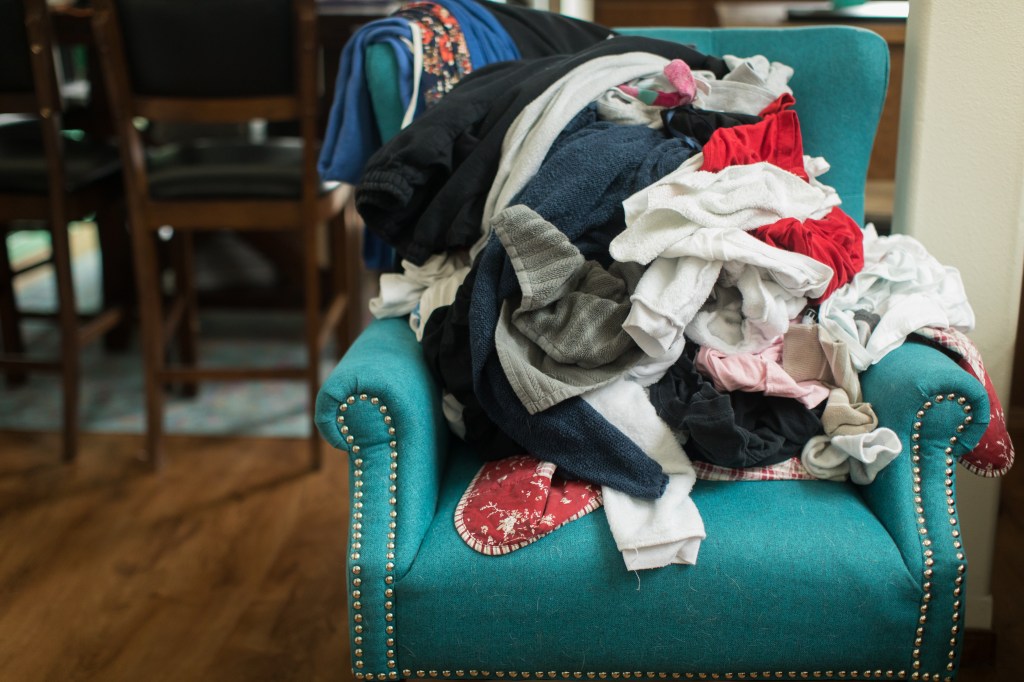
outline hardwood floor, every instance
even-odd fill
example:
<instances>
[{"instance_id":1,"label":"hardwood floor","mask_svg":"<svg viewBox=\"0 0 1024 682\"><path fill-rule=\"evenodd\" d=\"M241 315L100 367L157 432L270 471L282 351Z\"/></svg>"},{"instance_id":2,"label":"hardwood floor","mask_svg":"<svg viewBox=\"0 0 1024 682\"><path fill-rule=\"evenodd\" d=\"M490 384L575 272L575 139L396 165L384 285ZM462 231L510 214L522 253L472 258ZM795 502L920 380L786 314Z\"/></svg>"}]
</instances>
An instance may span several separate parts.
<instances>
[{"instance_id":1,"label":"hardwood floor","mask_svg":"<svg viewBox=\"0 0 1024 682\"><path fill-rule=\"evenodd\" d=\"M58 461L58 437L4 432L0 442L0 679L12 681L57 680L345 680L350 671L343 578L347 485L340 457L326 457L323 471L309 472L305 440L177 437L168 439L168 465L161 475L151 475L137 458L141 437L84 435L77 465L63 466Z\"/></svg>"},{"instance_id":2,"label":"hardwood floor","mask_svg":"<svg viewBox=\"0 0 1024 682\"><path fill-rule=\"evenodd\" d=\"M0 433L0 680L20 682L80 680L117 681L193 681L350 680L343 577L347 488L342 458L326 451L324 470L310 473L303 439L169 437L167 470L154 476L137 457L142 442L140 436L83 434L78 463L69 467L58 463L59 438L55 435ZM1024 669L1024 597L1019 576L1024 575L1024 475L1012 472L1004 484L995 562L997 658L995 663L962 669L960 682L1016 682Z\"/></svg>"}]
</instances>

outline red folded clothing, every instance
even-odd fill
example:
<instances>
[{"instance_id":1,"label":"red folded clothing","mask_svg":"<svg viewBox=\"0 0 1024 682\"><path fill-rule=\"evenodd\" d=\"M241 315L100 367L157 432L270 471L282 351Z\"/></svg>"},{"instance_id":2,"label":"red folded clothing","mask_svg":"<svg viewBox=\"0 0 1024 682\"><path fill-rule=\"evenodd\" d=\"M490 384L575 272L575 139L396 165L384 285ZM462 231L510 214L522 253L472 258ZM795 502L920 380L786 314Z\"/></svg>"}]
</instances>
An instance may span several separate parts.
<instances>
[{"instance_id":1,"label":"red folded clothing","mask_svg":"<svg viewBox=\"0 0 1024 682\"><path fill-rule=\"evenodd\" d=\"M802 140L799 123L796 112L787 108L786 99L791 103L793 97L785 94L762 112L763 120L758 123L716 129L703 149L704 158L701 171L718 172L729 166L769 162L808 181L808 176L804 167Z\"/></svg>"},{"instance_id":2,"label":"red folded clothing","mask_svg":"<svg viewBox=\"0 0 1024 682\"><path fill-rule=\"evenodd\" d=\"M794 218L784 218L774 223L759 228L752 233L759 239L772 246L806 255L832 268L835 273L822 296L810 302L816 305L828 298L834 291L848 282L864 268L863 232L853 219L838 207L834 207L824 218L801 221Z\"/></svg>"}]
</instances>

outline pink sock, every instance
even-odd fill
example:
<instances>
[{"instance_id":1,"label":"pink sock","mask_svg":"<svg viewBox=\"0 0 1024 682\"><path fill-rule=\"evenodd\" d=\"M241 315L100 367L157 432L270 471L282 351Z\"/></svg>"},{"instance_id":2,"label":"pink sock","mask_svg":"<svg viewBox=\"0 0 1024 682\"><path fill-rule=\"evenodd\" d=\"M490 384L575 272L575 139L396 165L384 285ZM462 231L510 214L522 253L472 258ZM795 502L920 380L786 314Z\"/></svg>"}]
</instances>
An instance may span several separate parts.
<instances>
[{"instance_id":1,"label":"pink sock","mask_svg":"<svg viewBox=\"0 0 1024 682\"><path fill-rule=\"evenodd\" d=\"M683 60L675 59L670 62L664 69L664 74L680 94L682 99L681 104L687 104L692 101L696 93L696 84L691 69Z\"/></svg>"}]
</instances>

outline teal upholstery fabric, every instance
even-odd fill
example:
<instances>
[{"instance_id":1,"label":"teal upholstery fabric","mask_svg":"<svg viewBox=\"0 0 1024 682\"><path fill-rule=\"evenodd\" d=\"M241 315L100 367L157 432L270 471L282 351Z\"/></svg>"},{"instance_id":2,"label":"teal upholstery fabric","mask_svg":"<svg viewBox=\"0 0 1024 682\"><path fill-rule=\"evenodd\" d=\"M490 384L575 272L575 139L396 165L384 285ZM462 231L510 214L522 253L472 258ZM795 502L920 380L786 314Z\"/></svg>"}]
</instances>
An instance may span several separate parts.
<instances>
[{"instance_id":1,"label":"teal upholstery fabric","mask_svg":"<svg viewBox=\"0 0 1024 682\"><path fill-rule=\"evenodd\" d=\"M398 84L399 83L397 61L391 45L373 44L368 47L365 56L365 79L370 86L370 95L375 117L382 142L386 143L400 131L404 114Z\"/></svg>"},{"instance_id":2,"label":"teal upholstery fabric","mask_svg":"<svg viewBox=\"0 0 1024 682\"><path fill-rule=\"evenodd\" d=\"M331 446L349 452L352 460L362 459L366 480L371 479L378 464L386 481L390 472L391 452L400 452L403 477L416 484L403 486L398 496L403 512L402 532L398 552L402 557L396 570L400 574L406 571L434 514L444 461L448 447L449 431L441 413L439 393L422 358L418 343L404 320L393 319L374 322L356 341L320 390L317 403L317 427ZM362 492L378 496L379 490L371 489ZM341 431L347 425L338 418L348 419L349 431ZM350 397L355 398L351 404L345 402ZM360 449L352 453L353 444Z\"/></svg>"},{"instance_id":3,"label":"teal upholstery fabric","mask_svg":"<svg viewBox=\"0 0 1024 682\"><path fill-rule=\"evenodd\" d=\"M835 167L820 179L836 188L843 200L843 209L859 223L863 222L865 180L876 128L888 88L889 54L885 40L871 31L848 27L809 27L805 28L767 29L619 28L622 34L640 35L693 45L699 50L714 55L734 54L741 56L760 54L795 67L795 74L791 82L797 101L795 108L800 117L806 153L826 158ZM385 46L375 46L366 54L367 77L379 130L385 142L399 131L402 115L394 54Z\"/></svg>"},{"instance_id":4,"label":"teal upholstery fabric","mask_svg":"<svg viewBox=\"0 0 1024 682\"><path fill-rule=\"evenodd\" d=\"M366 670L387 671L385 625L390 601L384 590L391 590L396 575L404 574L417 556L422 539L435 514L443 465L448 450L448 430L441 413L439 396L407 321L394 319L372 323L353 344L319 392L316 409L316 426L329 445L346 453L350 464L350 551L345 577L349 590L350 638L360 637L363 644L352 648L366 653L357 663ZM401 531L397 530L400 509Z\"/></svg>"},{"instance_id":5,"label":"teal upholstery fabric","mask_svg":"<svg viewBox=\"0 0 1024 682\"><path fill-rule=\"evenodd\" d=\"M957 452L971 448L985 428L987 403L982 387L936 349L907 344L864 374L864 389L884 424L897 431L907 450L868 487L822 482L698 483L693 494L709 532L696 567L675 566L635 574L625 571L600 510L535 543L502 558L478 555L459 539L452 520L454 507L480 462L456 440L448 441L437 394L414 338L404 320L374 321L348 352L321 390L316 424L331 445L349 453L353 514L347 575L350 586L353 637L362 637L360 671L472 670L587 672L619 671L728 673L749 670L808 671L869 668L912 671L915 659L937 674L960 653L950 645L953 627L962 622L965 567L946 493L953 484L953 470L944 461L948 434L958 434ZM922 605L941 623L937 626L920 625ZM955 430L973 413L979 415L961 433ZM910 459L912 445L920 445L919 463ZM388 648L389 633L401 649ZM386 546L393 531L395 548Z\"/></svg>"},{"instance_id":6,"label":"teal upholstery fabric","mask_svg":"<svg viewBox=\"0 0 1024 682\"><path fill-rule=\"evenodd\" d=\"M955 502L956 460L976 446L989 422L989 400L980 383L938 350L908 342L861 375L865 398L874 406L881 425L891 428L900 436L904 454L882 471L874 483L863 491L867 503L889 531L912 574L923 576L925 586L930 585L927 607L932 625L925 627L920 648L921 660L958 665L960 653L958 634L963 625L967 566ZM950 648L949 641L958 641L957 647Z\"/></svg>"},{"instance_id":7,"label":"teal upholstery fabric","mask_svg":"<svg viewBox=\"0 0 1024 682\"><path fill-rule=\"evenodd\" d=\"M988 407L984 389L938 350L907 343L864 374L862 384L882 423L898 433L905 451L868 487L823 482L697 483L693 495L708 530L697 564L633 573L624 570L601 509L508 556L478 555L457 537L453 510L479 463L461 442L447 436L437 391L405 319L373 322L344 357L320 391L316 424L329 444L346 453L350 463L349 557L344 576L349 592L348 620L356 679L395 679L400 677L509 678L630 678L677 674L688 679L829 679L878 679L951 679L959 662L966 568L955 505L955 458L974 445L985 428ZM763 54L796 67L795 88L808 152L825 156L836 167L822 179L841 191L847 211L860 221L868 154L885 91L888 56L883 41L873 34L847 27L787 30L646 29L645 34L688 42L713 53Z\"/></svg>"},{"instance_id":8,"label":"teal upholstery fabric","mask_svg":"<svg viewBox=\"0 0 1024 682\"><path fill-rule=\"evenodd\" d=\"M527 671L613 671L723 673L755 670L815 671L827 661L838 669L908 669L920 594L919 576L910 574L886 531L852 486L823 482L698 483L692 496L705 520L707 534L696 567L674 566L636 573L625 570L601 509L520 550L501 557L484 556L470 549L451 528L455 506L479 464L455 447L436 516L410 572L398 582L397 621L403 668Z\"/></svg>"}]
</instances>

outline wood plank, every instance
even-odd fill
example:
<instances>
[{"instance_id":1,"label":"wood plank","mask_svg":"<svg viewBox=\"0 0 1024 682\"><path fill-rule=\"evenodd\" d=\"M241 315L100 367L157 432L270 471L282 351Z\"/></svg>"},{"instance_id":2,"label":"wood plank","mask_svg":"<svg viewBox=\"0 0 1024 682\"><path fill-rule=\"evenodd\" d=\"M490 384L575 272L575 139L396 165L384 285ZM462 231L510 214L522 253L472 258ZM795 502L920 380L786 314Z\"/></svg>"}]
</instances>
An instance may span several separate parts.
<instances>
[{"instance_id":1,"label":"wood plank","mask_svg":"<svg viewBox=\"0 0 1024 682\"><path fill-rule=\"evenodd\" d=\"M260 655L278 651L312 673L300 679L338 679L337 671L348 671L342 572L347 521L342 458L334 456L320 473L309 472L305 439L232 439L173 437L167 440L173 454L161 475L150 474L136 456L143 442L139 436L83 435L80 461L74 466L59 465L55 436L5 433L0 436L0 559L0 667L6 680L59 679L134 680L252 679L234 659L222 660L224 646L249 661L244 642L262 629ZM314 657L305 647L315 642L321 647ZM333 599L325 599L331 583L336 583ZM280 614L266 622L261 613Z\"/></svg>"},{"instance_id":2,"label":"wood plank","mask_svg":"<svg viewBox=\"0 0 1024 682\"><path fill-rule=\"evenodd\" d=\"M694 26L711 27L719 25L713 1L705 0L595 0L594 13L596 23L611 27L640 26Z\"/></svg>"},{"instance_id":3,"label":"wood plank","mask_svg":"<svg viewBox=\"0 0 1024 682\"><path fill-rule=\"evenodd\" d=\"M202 123L242 123L258 118L274 121L293 120L298 116L298 107L295 97L291 95L272 97L227 98L188 98L184 97L172 98L140 96L135 96L133 115L156 120Z\"/></svg>"}]
</instances>

